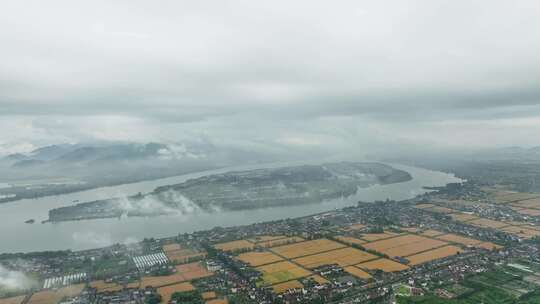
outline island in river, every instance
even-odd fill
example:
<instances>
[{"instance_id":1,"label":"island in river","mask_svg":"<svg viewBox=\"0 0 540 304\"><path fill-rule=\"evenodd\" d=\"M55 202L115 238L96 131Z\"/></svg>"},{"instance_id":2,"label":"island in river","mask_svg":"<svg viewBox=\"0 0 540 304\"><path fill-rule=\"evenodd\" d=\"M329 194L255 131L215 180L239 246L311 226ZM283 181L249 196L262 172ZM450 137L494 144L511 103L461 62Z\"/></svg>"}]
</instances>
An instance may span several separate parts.
<instances>
[{"instance_id":1,"label":"island in river","mask_svg":"<svg viewBox=\"0 0 540 304\"><path fill-rule=\"evenodd\" d=\"M159 187L149 193L89 202L49 210L49 221L53 222L131 216L155 216L179 213L186 214L201 210L210 212L220 210L235 210L315 203L339 197L347 197L356 193L359 187L366 187L377 184L388 184L404 182L413 179L409 173L384 164L360 162L338 162L319 165L309 165L230 172L192 179L182 183Z\"/></svg>"}]
</instances>

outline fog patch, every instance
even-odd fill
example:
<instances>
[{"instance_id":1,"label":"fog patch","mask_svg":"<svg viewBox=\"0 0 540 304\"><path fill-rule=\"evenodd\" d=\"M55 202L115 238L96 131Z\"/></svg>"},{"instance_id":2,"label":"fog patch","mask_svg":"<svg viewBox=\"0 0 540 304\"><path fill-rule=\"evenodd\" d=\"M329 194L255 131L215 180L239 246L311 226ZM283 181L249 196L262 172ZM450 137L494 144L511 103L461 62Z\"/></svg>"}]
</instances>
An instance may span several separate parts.
<instances>
[{"instance_id":1,"label":"fog patch","mask_svg":"<svg viewBox=\"0 0 540 304\"><path fill-rule=\"evenodd\" d=\"M37 286L37 282L26 275L22 272L8 269L1 264L0 265L0 289L13 290L26 290Z\"/></svg>"},{"instance_id":2,"label":"fog patch","mask_svg":"<svg viewBox=\"0 0 540 304\"><path fill-rule=\"evenodd\" d=\"M203 212L203 210L195 203L177 191L170 190L156 194L147 195L141 198L124 196L116 201L117 207L124 212L125 215L146 215L150 216L155 215L185 215Z\"/></svg>"}]
</instances>

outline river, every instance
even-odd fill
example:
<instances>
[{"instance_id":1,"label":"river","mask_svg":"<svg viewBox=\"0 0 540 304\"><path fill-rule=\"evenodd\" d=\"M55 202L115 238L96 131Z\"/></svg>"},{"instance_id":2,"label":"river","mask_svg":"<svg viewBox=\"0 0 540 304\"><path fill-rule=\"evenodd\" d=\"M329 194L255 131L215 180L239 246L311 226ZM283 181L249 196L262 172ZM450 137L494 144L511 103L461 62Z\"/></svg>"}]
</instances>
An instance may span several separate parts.
<instances>
[{"instance_id":1,"label":"river","mask_svg":"<svg viewBox=\"0 0 540 304\"><path fill-rule=\"evenodd\" d=\"M126 195L149 192L159 186L180 183L191 178L234 170L244 170L282 166L287 164L274 164L241 166L212 170L149 181L100 188L69 194L17 201L0 205L0 253L71 249L78 250L102 247L116 243L127 243L137 241L147 237L162 237L202 230L210 229L216 226L235 226L279 219L297 217L353 205L358 201L371 201L388 199L401 200L408 199L425 192L422 186L442 186L452 182L460 182L461 180L450 174L401 165L391 164L395 168L404 170L410 173L414 179L407 182L387 185L376 185L366 188L360 188L356 195L346 198L336 199L321 203L306 205L211 213L199 212L191 214L154 217L149 218L135 217L116 219L105 219L41 224L40 221L48 219L48 210L77 203ZM29 219L36 219L36 224L23 223Z\"/></svg>"}]
</instances>

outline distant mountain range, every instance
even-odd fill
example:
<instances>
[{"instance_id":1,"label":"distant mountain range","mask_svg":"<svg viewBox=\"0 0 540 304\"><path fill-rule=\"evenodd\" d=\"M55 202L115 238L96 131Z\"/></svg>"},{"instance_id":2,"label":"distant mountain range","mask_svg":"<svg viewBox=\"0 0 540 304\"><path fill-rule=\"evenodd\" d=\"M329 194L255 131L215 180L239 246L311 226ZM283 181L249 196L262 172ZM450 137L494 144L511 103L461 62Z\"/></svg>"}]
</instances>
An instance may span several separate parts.
<instances>
[{"instance_id":1,"label":"distant mountain range","mask_svg":"<svg viewBox=\"0 0 540 304\"><path fill-rule=\"evenodd\" d=\"M211 143L206 142L162 143L129 143L115 142L113 143L85 144L64 144L45 146L26 153L13 154L0 158L0 182L9 183L13 187L0 189L0 202L84 190L104 186L154 179L233 165L282 160L282 156L268 153L227 147L217 147Z\"/></svg>"}]
</instances>

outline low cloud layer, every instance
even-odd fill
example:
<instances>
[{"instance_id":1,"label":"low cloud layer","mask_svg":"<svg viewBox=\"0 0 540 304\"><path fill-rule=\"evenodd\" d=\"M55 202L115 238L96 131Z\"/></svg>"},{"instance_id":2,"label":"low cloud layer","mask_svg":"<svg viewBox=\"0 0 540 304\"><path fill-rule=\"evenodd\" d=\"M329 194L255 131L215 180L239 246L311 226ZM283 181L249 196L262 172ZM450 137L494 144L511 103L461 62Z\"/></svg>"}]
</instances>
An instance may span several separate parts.
<instances>
[{"instance_id":1,"label":"low cloud layer","mask_svg":"<svg viewBox=\"0 0 540 304\"><path fill-rule=\"evenodd\" d=\"M37 282L36 282L27 276L23 273L19 271L10 270L6 268L0 264L0 289L9 291L10 290L26 290L31 288L35 286Z\"/></svg>"},{"instance_id":2,"label":"low cloud layer","mask_svg":"<svg viewBox=\"0 0 540 304\"><path fill-rule=\"evenodd\" d=\"M174 142L201 138L221 144L248 147L282 147L344 151L370 150L375 152L398 146L445 148L521 145L538 145L536 134L540 133L540 37L538 33L540 5L537 1L503 2L483 1L340 1L331 3L307 1L224 1L166 1L159 4L141 1L94 1L84 4L65 1L53 6L37 1L31 4L7 0L0 11L0 33L3 43L0 58L0 154L29 150L33 147L52 143L109 140Z\"/></svg>"}]
</instances>

